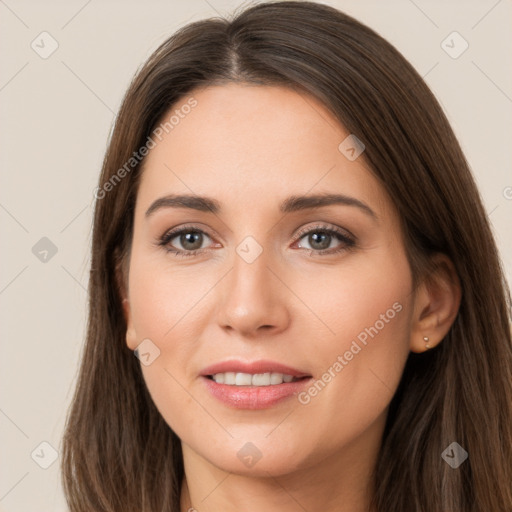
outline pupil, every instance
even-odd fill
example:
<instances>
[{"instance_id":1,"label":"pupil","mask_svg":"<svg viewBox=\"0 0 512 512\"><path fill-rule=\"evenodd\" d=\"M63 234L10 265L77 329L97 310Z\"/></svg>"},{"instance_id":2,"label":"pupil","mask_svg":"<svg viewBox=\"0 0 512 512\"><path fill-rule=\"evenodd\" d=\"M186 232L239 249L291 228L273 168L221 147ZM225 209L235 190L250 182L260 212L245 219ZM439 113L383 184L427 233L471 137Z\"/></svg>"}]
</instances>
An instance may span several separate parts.
<instances>
[{"instance_id":1,"label":"pupil","mask_svg":"<svg viewBox=\"0 0 512 512\"><path fill-rule=\"evenodd\" d=\"M180 243L181 241L183 247L187 249L194 250L199 249L201 246L201 233L195 232L190 232L183 235L181 235L181 238ZM198 239L199 240L199 244L197 244ZM187 244L192 244L192 248L191 246ZM196 244L194 247L194 243Z\"/></svg>"},{"instance_id":2,"label":"pupil","mask_svg":"<svg viewBox=\"0 0 512 512\"><path fill-rule=\"evenodd\" d=\"M323 233L317 234L319 233L315 233L315 234L310 235L310 244L315 248L320 250L325 249L329 247L329 241L330 235ZM319 242L318 239L319 237L323 237L323 240ZM320 247L315 247L316 243L320 243ZM311 240L313 240L313 243L311 243ZM326 242L327 239L327 244Z\"/></svg>"}]
</instances>

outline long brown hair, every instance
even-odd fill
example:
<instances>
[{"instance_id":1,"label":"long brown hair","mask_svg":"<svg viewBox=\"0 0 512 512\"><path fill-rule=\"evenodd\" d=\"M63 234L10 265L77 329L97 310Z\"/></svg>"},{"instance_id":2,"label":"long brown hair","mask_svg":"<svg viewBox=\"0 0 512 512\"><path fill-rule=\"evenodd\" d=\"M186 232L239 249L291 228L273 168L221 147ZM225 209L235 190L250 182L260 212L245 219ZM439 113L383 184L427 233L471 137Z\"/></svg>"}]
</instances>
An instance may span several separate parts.
<instances>
[{"instance_id":1,"label":"long brown hair","mask_svg":"<svg viewBox=\"0 0 512 512\"><path fill-rule=\"evenodd\" d=\"M116 119L96 193L89 292L88 331L73 401L68 415L62 450L62 481L71 512L177 512L184 471L180 441L158 412L147 390L138 361L124 343L126 328L117 279L130 250L134 207L142 162L125 163L146 143L163 115L180 99L191 96L195 87L234 82L287 86L313 95L324 103L348 131L357 135L366 148L361 158L386 189L400 213L406 248L415 282L429 274L432 253L444 253L453 261L462 289L461 305L453 325L443 342L426 354L410 354L398 389L390 405L383 441L373 477L375 491L371 509L380 512L510 512L512 508L512 349L510 326L510 295L485 211L467 162L442 110L422 78L396 49L368 27L331 7L311 2L266 2L244 9L231 19L215 18L191 23L163 42L134 77ZM454 470L440 456L454 440L469 453L469 458Z\"/></svg>"}]
</instances>

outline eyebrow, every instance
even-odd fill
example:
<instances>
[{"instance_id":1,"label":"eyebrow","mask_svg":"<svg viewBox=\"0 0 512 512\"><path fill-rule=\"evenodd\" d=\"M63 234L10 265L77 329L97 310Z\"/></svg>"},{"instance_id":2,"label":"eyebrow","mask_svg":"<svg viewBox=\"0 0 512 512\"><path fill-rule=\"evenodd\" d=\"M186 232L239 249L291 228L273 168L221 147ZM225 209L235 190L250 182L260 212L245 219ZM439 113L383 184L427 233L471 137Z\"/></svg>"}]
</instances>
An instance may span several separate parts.
<instances>
[{"instance_id":1,"label":"eyebrow","mask_svg":"<svg viewBox=\"0 0 512 512\"><path fill-rule=\"evenodd\" d=\"M356 207L375 220L379 219L377 214L365 203L355 198L341 194L316 194L314 195L290 196L280 204L279 209L281 213L290 213L305 210L312 210L332 205L342 205ZM215 199L207 196L189 195L177 195L171 194L155 200L147 210L144 216L148 217L161 208L184 208L216 214L221 212L221 204Z\"/></svg>"}]
</instances>

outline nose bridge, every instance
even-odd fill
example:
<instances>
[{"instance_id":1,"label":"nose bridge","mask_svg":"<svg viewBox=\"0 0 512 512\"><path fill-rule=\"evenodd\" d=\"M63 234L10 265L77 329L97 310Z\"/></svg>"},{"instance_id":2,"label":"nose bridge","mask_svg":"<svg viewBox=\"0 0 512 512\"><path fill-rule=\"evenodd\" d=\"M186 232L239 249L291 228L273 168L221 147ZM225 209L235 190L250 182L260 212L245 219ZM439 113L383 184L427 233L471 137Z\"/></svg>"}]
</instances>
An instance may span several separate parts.
<instances>
[{"instance_id":1,"label":"nose bridge","mask_svg":"<svg viewBox=\"0 0 512 512\"><path fill-rule=\"evenodd\" d=\"M270 250L257 242L253 237L246 237L235 249L235 253L233 257L233 268L230 278L230 292L232 297L244 304L248 301L252 302L256 307L260 301L260 307L265 304L267 305L273 302L272 295L275 288L270 281L272 277L272 273L270 269L272 264Z\"/></svg>"},{"instance_id":2,"label":"nose bridge","mask_svg":"<svg viewBox=\"0 0 512 512\"><path fill-rule=\"evenodd\" d=\"M252 236L248 236L237 245L234 252L232 262L232 269L224 284L220 306L219 319L222 326L241 331L247 334L263 326L267 328L282 329L288 320L288 312L283 294L282 286L275 275L276 271L271 267L275 267L272 251L261 244Z\"/></svg>"},{"instance_id":3,"label":"nose bridge","mask_svg":"<svg viewBox=\"0 0 512 512\"><path fill-rule=\"evenodd\" d=\"M270 251L261 245L252 237L247 237L236 247L233 262L233 267L231 279L233 287L242 293L257 294L263 293L267 294L270 290L268 284L271 274L270 266L272 265Z\"/></svg>"}]
</instances>

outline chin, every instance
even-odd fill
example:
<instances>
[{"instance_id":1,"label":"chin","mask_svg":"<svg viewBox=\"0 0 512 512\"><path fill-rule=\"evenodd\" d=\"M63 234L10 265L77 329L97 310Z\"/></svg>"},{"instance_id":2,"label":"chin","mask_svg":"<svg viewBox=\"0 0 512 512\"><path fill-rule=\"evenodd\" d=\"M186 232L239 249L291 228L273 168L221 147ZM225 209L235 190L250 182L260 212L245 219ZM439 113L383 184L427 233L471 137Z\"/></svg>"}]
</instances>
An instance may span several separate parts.
<instances>
[{"instance_id":1,"label":"chin","mask_svg":"<svg viewBox=\"0 0 512 512\"><path fill-rule=\"evenodd\" d=\"M250 462L249 458L246 461L238 459L238 457L233 458L232 454L226 454L226 456L221 458L217 457L209 461L223 471L243 476L249 476L258 478L279 477L290 473L301 466L294 456L288 453L274 453L272 454L262 455L261 459Z\"/></svg>"},{"instance_id":2,"label":"chin","mask_svg":"<svg viewBox=\"0 0 512 512\"><path fill-rule=\"evenodd\" d=\"M254 436L252 442L250 435L233 439L231 437L228 442L221 443L212 443L207 446L197 446L194 450L201 458L206 459L209 463L223 471L241 475L256 477L283 476L307 464L308 455L304 451L305 447L303 442L281 439L277 437L273 440L263 437L267 435L259 432L259 436Z\"/></svg>"}]
</instances>

